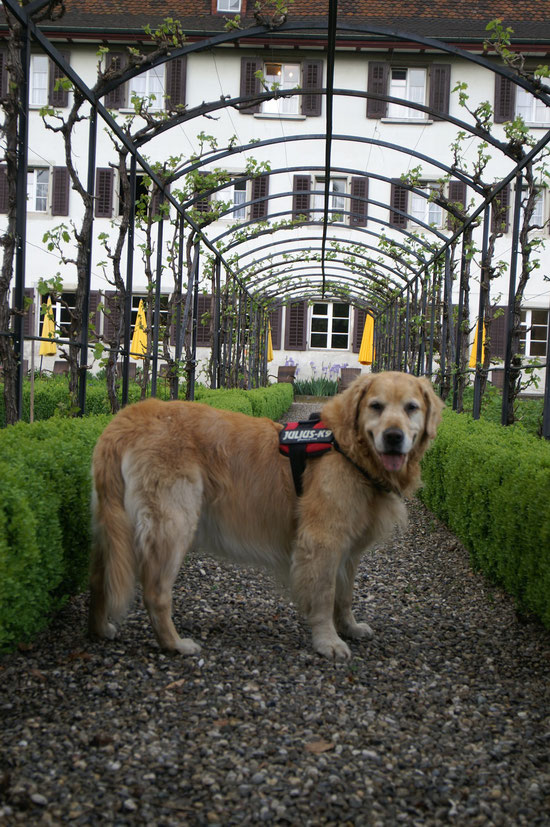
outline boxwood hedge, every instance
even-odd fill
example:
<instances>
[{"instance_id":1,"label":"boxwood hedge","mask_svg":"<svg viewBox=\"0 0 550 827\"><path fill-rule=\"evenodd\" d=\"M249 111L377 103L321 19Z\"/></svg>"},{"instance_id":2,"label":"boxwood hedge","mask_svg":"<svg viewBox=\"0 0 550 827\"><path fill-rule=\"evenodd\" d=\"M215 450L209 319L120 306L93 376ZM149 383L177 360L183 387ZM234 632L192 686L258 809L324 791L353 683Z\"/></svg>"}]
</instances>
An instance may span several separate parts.
<instances>
[{"instance_id":1,"label":"boxwood hedge","mask_svg":"<svg viewBox=\"0 0 550 827\"><path fill-rule=\"evenodd\" d=\"M550 628L550 444L526 433L523 428L505 427L486 421L475 421L467 415L445 411L436 441L423 460L421 499L461 540L470 552L473 566L514 596L520 610L534 613Z\"/></svg>"},{"instance_id":2,"label":"boxwood hedge","mask_svg":"<svg viewBox=\"0 0 550 827\"><path fill-rule=\"evenodd\" d=\"M31 424L22 423L0 430L0 477L2 481L2 496L0 500L0 650L10 649L19 642L29 640L46 625L51 614L70 596L86 585L90 539L90 466L93 447L111 417L104 414L78 419L55 417ZM292 403L293 393L291 384L281 384L257 391L210 391L199 394L200 401L213 406L279 419Z\"/></svg>"}]
</instances>

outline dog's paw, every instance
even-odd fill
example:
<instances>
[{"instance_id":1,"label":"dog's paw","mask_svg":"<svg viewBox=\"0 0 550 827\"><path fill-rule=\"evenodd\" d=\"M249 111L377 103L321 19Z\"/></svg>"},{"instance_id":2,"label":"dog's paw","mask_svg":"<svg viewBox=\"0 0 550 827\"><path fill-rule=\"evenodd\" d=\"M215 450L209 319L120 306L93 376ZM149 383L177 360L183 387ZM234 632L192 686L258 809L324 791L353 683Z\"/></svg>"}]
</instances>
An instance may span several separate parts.
<instances>
[{"instance_id":1,"label":"dog's paw","mask_svg":"<svg viewBox=\"0 0 550 827\"><path fill-rule=\"evenodd\" d=\"M110 622L106 622L101 625L90 625L89 633L91 638L97 638L104 639L113 640L116 636L117 631L115 625Z\"/></svg>"},{"instance_id":2,"label":"dog's paw","mask_svg":"<svg viewBox=\"0 0 550 827\"><path fill-rule=\"evenodd\" d=\"M314 640L314 649L320 654L330 659L341 661L351 659L351 651L345 642L336 635L329 638L328 637L320 638Z\"/></svg>"},{"instance_id":3,"label":"dog's paw","mask_svg":"<svg viewBox=\"0 0 550 827\"><path fill-rule=\"evenodd\" d=\"M188 655L195 655L199 653L202 647L190 638L183 638L178 641L175 646L174 650L181 654Z\"/></svg>"},{"instance_id":4,"label":"dog's paw","mask_svg":"<svg viewBox=\"0 0 550 827\"><path fill-rule=\"evenodd\" d=\"M343 633L354 639L371 639L374 637L374 633L371 627L365 622L355 623L346 625L343 630Z\"/></svg>"}]
</instances>

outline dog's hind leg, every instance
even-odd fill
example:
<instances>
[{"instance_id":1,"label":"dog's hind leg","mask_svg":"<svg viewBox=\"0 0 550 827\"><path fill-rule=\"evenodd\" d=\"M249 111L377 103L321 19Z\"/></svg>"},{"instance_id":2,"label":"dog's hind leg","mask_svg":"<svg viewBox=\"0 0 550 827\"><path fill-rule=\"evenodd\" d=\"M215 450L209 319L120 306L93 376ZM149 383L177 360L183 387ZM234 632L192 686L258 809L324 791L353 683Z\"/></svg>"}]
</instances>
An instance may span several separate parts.
<instances>
[{"instance_id":1,"label":"dog's hind leg","mask_svg":"<svg viewBox=\"0 0 550 827\"><path fill-rule=\"evenodd\" d=\"M342 560L337 575L334 614L335 624L339 631L344 635L354 639L371 638L375 635L367 623L358 623L355 619L352 609L353 591L357 568L360 558L360 554L351 554Z\"/></svg>"},{"instance_id":2,"label":"dog's hind leg","mask_svg":"<svg viewBox=\"0 0 550 827\"><path fill-rule=\"evenodd\" d=\"M201 647L190 638L181 638L174 625L172 617L172 589L184 558L192 543L198 525L203 485L186 480L180 480L159 489L156 497L157 507L147 506L138 518L139 524L136 534L138 543L138 556L141 561L140 572L144 600L158 644L161 648L189 655L196 654Z\"/></svg>"}]
</instances>

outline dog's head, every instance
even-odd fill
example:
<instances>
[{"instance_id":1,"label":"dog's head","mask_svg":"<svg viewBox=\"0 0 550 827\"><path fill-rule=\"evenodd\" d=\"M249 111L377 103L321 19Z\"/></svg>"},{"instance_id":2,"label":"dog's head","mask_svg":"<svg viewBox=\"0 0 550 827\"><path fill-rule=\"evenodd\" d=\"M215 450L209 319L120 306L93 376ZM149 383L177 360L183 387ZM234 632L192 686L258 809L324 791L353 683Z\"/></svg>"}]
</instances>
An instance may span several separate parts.
<instances>
[{"instance_id":1,"label":"dog's head","mask_svg":"<svg viewBox=\"0 0 550 827\"><path fill-rule=\"evenodd\" d=\"M370 467L377 466L376 471L391 475L393 479L411 477L411 464L416 465L436 433L444 403L436 396L428 379L398 372L382 372L360 376L341 396L323 408L323 418L333 429L339 442L347 445L348 450L354 454L367 452Z\"/></svg>"}]
</instances>

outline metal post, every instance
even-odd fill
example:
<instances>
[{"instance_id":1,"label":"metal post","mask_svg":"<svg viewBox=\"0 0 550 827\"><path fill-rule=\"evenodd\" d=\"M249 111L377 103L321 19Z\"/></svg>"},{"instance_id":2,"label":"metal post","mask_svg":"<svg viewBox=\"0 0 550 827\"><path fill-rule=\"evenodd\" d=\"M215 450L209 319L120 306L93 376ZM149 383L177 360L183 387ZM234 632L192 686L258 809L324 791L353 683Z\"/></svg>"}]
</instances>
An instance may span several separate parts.
<instances>
[{"instance_id":1,"label":"metal post","mask_svg":"<svg viewBox=\"0 0 550 827\"><path fill-rule=\"evenodd\" d=\"M478 305L477 332L476 366L475 371L473 405L473 419L479 419L481 410L481 383L483 367L479 367L483 360L483 337L484 331L486 303L489 287L486 258L487 257L490 221L490 212L488 206L484 212L483 227L482 254L479 301Z\"/></svg>"},{"instance_id":2,"label":"metal post","mask_svg":"<svg viewBox=\"0 0 550 827\"><path fill-rule=\"evenodd\" d=\"M545 387L544 396L543 411L542 434L543 438L550 439L550 312L549 310L548 319L546 355Z\"/></svg>"},{"instance_id":3,"label":"metal post","mask_svg":"<svg viewBox=\"0 0 550 827\"><path fill-rule=\"evenodd\" d=\"M191 368L189 372L189 382L190 386L188 395L190 400L194 400L195 385L196 367L197 338L198 320L198 306L199 284L199 241L195 242L193 265L193 277L194 281L193 302L192 324L191 331Z\"/></svg>"},{"instance_id":4,"label":"metal post","mask_svg":"<svg viewBox=\"0 0 550 827\"><path fill-rule=\"evenodd\" d=\"M431 377L433 368L433 354L434 346L435 324L435 310L436 302L437 284L439 280L440 270L439 260L434 266L433 272L432 291L432 300L430 324L429 353L426 365L426 375Z\"/></svg>"},{"instance_id":5,"label":"metal post","mask_svg":"<svg viewBox=\"0 0 550 827\"><path fill-rule=\"evenodd\" d=\"M16 312L14 316L14 351L16 359L17 417L21 420L23 408L23 399L24 313L25 268L27 209L27 165L28 129L28 82L30 67L30 34L27 27L21 49L21 60L23 71L23 79L20 90L17 145L17 178L16 183L17 203L16 224L14 305Z\"/></svg>"},{"instance_id":6,"label":"metal post","mask_svg":"<svg viewBox=\"0 0 550 827\"><path fill-rule=\"evenodd\" d=\"M464 276L467 264L465 245L465 236L463 233L462 240L462 247L460 268L459 281L459 290L455 349L453 387L453 399L452 406L453 410L457 410L458 406L458 386L461 363L462 339L462 330L464 299Z\"/></svg>"},{"instance_id":7,"label":"metal post","mask_svg":"<svg viewBox=\"0 0 550 827\"><path fill-rule=\"evenodd\" d=\"M450 253L448 247L445 254L444 291L442 328L440 350L440 363L441 385L441 390L443 390L445 384L446 366L447 336L447 328L452 326L452 281L450 269Z\"/></svg>"},{"instance_id":8,"label":"metal post","mask_svg":"<svg viewBox=\"0 0 550 827\"><path fill-rule=\"evenodd\" d=\"M131 204L127 237L126 288L124 314L123 364L122 377L122 407L128 403L129 381L129 365L131 342L131 318L133 282L134 248L135 224L136 173L136 157L133 153L131 158L129 188Z\"/></svg>"},{"instance_id":9,"label":"metal post","mask_svg":"<svg viewBox=\"0 0 550 827\"><path fill-rule=\"evenodd\" d=\"M409 373L409 365L408 360L410 341L410 286L407 284L406 299L405 328L404 362L404 371Z\"/></svg>"},{"instance_id":10,"label":"metal post","mask_svg":"<svg viewBox=\"0 0 550 827\"><path fill-rule=\"evenodd\" d=\"M516 185L514 209L513 227L509 281L508 304L506 315L506 344L501 419L501 425L508 425L507 415L509 402L509 378L512 356L512 339L514 324L514 314L518 251L519 247L519 236L521 212L522 186L522 176L521 171L516 177Z\"/></svg>"},{"instance_id":11,"label":"metal post","mask_svg":"<svg viewBox=\"0 0 550 827\"><path fill-rule=\"evenodd\" d=\"M87 376L88 368L88 338L89 316L89 303L91 284L92 254L93 236L92 232L93 222L93 208L89 236L89 240L86 252L86 280L83 299L82 310L81 344L80 353L79 384L79 416L85 416ZM87 192L91 199L94 195L97 131L97 109L93 106L90 111L89 120Z\"/></svg>"},{"instance_id":12,"label":"metal post","mask_svg":"<svg viewBox=\"0 0 550 827\"><path fill-rule=\"evenodd\" d=\"M213 388L218 388L220 385L220 290L221 274L220 276L221 265L219 257L217 256L214 267L214 294L213 298L214 304L213 333L212 364L212 374Z\"/></svg>"},{"instance_id":13,"label":"metal post","mask_svg":"<svg viewBox=\"0 0 550 827\"><path fill-rule=\"evenodd\" d=\"M151 389L151 395L156 397L157 389L158 357L160 314L161 287L162 271L163 219L161 218L158 222L157 250L156 269L155 296L155 301L153 321L153 343L152 366ZM161 206L164 199L162 191L159 200L159 206Z\"/></svg>"}]
</instances>

